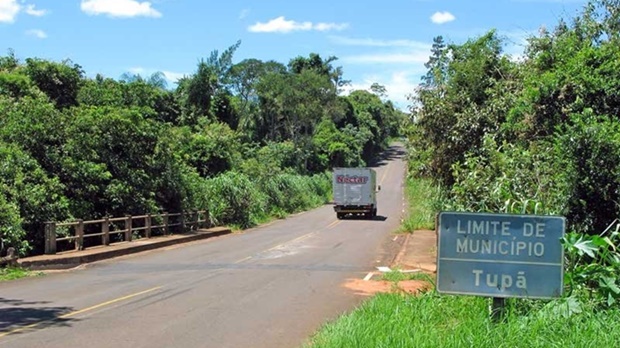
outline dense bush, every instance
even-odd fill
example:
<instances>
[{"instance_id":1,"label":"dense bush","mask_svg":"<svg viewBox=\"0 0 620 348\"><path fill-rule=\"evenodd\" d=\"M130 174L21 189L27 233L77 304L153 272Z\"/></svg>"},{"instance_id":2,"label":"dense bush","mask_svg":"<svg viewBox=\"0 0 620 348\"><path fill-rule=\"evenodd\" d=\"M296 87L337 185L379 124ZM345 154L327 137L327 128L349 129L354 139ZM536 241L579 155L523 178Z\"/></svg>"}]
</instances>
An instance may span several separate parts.
<instances>
[{"instance_id":1,"label":"dense bush","mask_svg":"<svg viewBox=\"0 0 620 348\"><path fill-rule=\"evenodd\" d=\"M20 253L24 254L34 248L40 248L43 240L43 224L48 221L62 220L70 216L68 199L63 195L64 187L57 178L48 176L35 160L16 146L0 142L0 215L0 237L5 245L16 247Z\"/></svg>"},{"instance_id":2,"label":"dense bush","mask_svg":"<svg viewBox=\"0 0 620 348\"><path fill-rule=\"evenodd\" d=\"M288 65L251 59L233 65L232 58L239 42L220 54L216 51L200 61L195 72L179 80L177 89L168 89L162 72L146 77L126 73L117 80L99 75L88 79L80 66L68 60L59 62L28 57L23 63L11 52L0 60L0 234L3 251L10 246L17 247L22 255L40 253L43 247L43 222L80 218L86 220L107 216L209 209L213 223L250 227L274 215L279 217L325 203L329 198L330 178L324 174L334 166L360 165L385 147L404 114L372 92L358 91L349 96L338 96L338 90L344 82L341 68L332 66L336 57L322 58L317 54L293 58Z\"/></svg>"},{"instance_id":3,"label":"dense bush","mask_svg":"<svg viewBox=\"0 0 620 348\"><path fill-rule=\"evenodd\" d=\"M618 73L620 51L619 2L615 0L592 0L584 8L582 13L568 24L562 19L552 31L541 30L539 35L530 37L522 60L511 59L502 53L502 41L494 31L461 44L446 44L441 37L437 37L427 66L429 70L413 100L412 121L406 129L411 153L410 172L414 175L430 177L444 188L448 198L444 208L465 211L564 215L567 219L567 236L564 242L567 253L567 284L572 292L591 295L596 303L616 304L620 294L620 283L615 275L620 271L617 227L611 235L608 227L614 227L620 215L620 80Z\"/></svg>"}]
</instances>

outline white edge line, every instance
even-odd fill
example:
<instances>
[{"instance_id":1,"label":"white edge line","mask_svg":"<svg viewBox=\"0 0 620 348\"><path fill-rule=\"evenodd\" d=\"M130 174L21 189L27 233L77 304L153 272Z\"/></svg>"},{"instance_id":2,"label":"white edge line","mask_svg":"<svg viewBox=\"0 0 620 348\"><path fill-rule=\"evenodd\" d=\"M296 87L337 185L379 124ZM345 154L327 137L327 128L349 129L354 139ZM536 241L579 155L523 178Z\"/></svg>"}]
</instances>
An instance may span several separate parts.
<instances>
[{"instance_id":1,"label":"white edge line","mask_svg":"<svg viewBox=\"0 0 620 348\"><path fill-rule=\"evenodd\" d=\"M363 280L365 281L369 281L372 277L374 274L373 272L369 272Z\"/></svg>"}]
</instances>

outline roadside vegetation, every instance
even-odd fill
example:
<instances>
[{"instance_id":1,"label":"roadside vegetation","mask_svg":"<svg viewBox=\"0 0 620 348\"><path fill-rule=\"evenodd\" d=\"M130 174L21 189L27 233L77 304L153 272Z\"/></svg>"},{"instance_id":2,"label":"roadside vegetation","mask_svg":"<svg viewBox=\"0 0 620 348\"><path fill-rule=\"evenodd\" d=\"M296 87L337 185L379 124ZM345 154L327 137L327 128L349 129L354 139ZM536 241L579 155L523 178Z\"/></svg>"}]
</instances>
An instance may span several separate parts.
<instances>
[{"instance_id":1,"label":"roadside vegetation","mask_svg":"<svg viewBox=\"0 0 620 348\"><path fill-rule=\"evenodd\" d=\"M568 227L562 242L565 252L565 285L563 297L555 300L508 299L508 308L503 321L492 323L489 311L490 299L470 296L445 296L430 290L416 296L399 294L380 294L364 303L360 308L327 325L311 339L311 347L567 347L616 346L620 339L620 330L611 324L620 317L620 99L620 16L618 0L593 0L574 18L560 20L554 28L542 28L537 35L530 37L522 58L511 57L501 52L506 43L494 30L460 44L445 43L441 36L436 36L427 66L428 70L412 100L411 123L407 125L409 175L407 192L412 209L425 211L431 202L439 202L432 214L441 210L566 216ZM435 198L421 205L419 189L426 185ZM411 230L426 225L409 219L403 229ZM404 275L388 275L395 282L405 280Z\"/></svg>"},{"instance_id":2,"label":"roadside vegetation","mask_svg":"<svg viewBox=\"0 0 620 348\"><path fill-rule=\"evenodd\" d=\"M408 177L406 181L405 191L405 195L407 202L407 214L399 231L402 232L412 233L416 230L423 229L434 230L435 226L435 218L437 213L440 209L441 203L441 189L433 183L431 179L427 178L422 178Z\"/></svg>"},{"instance_id":3,"label":"roadside vegetation","mask_svg":"<svg viewBox=\"0 0 620 348\"><path fill-rule=\"evenodd\" d=\"M11 247L16 247L21 257L41 253L44 242L43 224L47 221L60 221L188 210L209 210L212 224L246 228L272 218L278 218L327 203L331 194L329 170L335 166L363 166L388 145L388 140L397 136L404 114L385 98L385 88L375 83L370 90L355 90L345 95L342 91L347 85L342 68L334 65L337 57L322 57L317 54L295 57L286 63L248 59L233 63L233 56L239 46L238 42L222 52L214 51L210 56L200 60L194 72L178 80L176 86L169 86L162 72L144 76L127 73L117 79L99 75L89 78L79 64L66 60L59 62L34 57L22 59L12 51L0 58L0 222L0 257Z\"/></svg>"},{"instance_id":4,"label":"roadside vegetation","mask_svg":"<svg viewBox=\"0 0 620 348\"><path fill-rule=\"evenodd\" d=\"M442 296L429 292L418 296L393 294L379 294L365 303L355 311L325 326L306 347L321 348L350 347L370 348L383 347L450 348L473 347L572 347L576 348L589 347L615 347L620 340L620 331L610 325L620 318L620 311L593 312L588 309L580 313L571 313L566 309L570 304L558 301L524 314L512 313L504 323L492 324L489 319L489 302L483 298L448 296Z\"/></svg>"},{"instance_id":5,"label":"roadside vegetation","mask_svg":"<svg viewBox=\"0 0 620 348\"><path fill-rule=\"evenodd\" d=\"M43 273L29 271L22 268L16 267L0 267L0 282L5 281L13 280L27 277L32 276L38 276Z\"/></svg>"}]
</instances>

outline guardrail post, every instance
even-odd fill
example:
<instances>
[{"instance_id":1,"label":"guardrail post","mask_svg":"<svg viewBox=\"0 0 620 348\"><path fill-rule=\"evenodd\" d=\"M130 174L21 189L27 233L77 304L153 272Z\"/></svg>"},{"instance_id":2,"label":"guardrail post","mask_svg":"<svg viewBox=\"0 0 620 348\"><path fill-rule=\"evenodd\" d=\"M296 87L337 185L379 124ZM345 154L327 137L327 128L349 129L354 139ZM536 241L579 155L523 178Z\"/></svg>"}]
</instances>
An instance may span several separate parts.
<instances>
[{"instance_id":1,"label":"guardrail post","mask_svg":"<svg viewBox=\"0 0 620 348\"><path fill-rule=\"evenodd\" d=\"M151 238L152 221L152 217L151 213L148 213L145 219L145 237L147 238Z\"/></svg>"},{"instance_id":2,"label":"guardrail post","mask_svg":"<svg viewBox=\"0 0 620 348\"><path fill-rule=\"evenodd\" d=\"M125 241L127 241L131 242L132 240L132 216L128 215L126 215L125 224Z\"/></svg>"},{"instance_id":3,"label":"guardrail post","mask_svg":"<svg viewBox=\"0 0 620 348\"><path fill-rule=\"evenodd\" d=\"M8 267L9 266L16 266L17 264L18 256L16 251L14 247L9 247L7 250L7 255L6 259Z\"/></svg>"},{"instance_id":4,"label":"guardrail post","mask_svg":"<svg viewBox=\"0 0 620 348\"><path fill-rule=\"evenodd\" d=\"M107 246L110 244L109 231L109 217L107 216L105 217L104 218L104 222L102 222L102 227L101 225L102 231L102 244Z\"/></svg>"},{"instance_id":5,"label":"guardrail post","mask_svg":"<svg viewBox=\"0 0 620 348\"><path fill-rule=\"evenodd\" d=\"M187 213L182 211L181 210L180 217L180 232L178 233L184 233L185 231L186 225L185 221L185 217Z\"/></svg>"},{"instance_id":6,"label":"guardrail post","mask_svg":"<svg viewBox=\"0 0 620 348\"><path fill-rule=\"evenodd\" d=\"M78 219L77 224L75 228L76 232L75 247L76 250L83 250L84 230L84 223L83 219Z\"/></svg>"},{"instance_id":7,"label":"guardrail post","mask_svg":"<svg viewBox=\"0 0 620 348\"><path fill-rule=\"evenodd\" d=\"M196 211L194 211L193 229L196 230L200 229L199 228L199 213L196 209Z\"/></svg>"},{"instance_id":8,"label":"guardrail post","mask_svg":"<svg viewBox=\"0 0 620 348\"><path fill-rule=\"evenodd\" d=\"M53 222L46 222L45 225L45 254L55 254L56 252L56 224Z\"/></svg>"},{"instance_id":9,"label":"guardrail post","mask_svg":"<svg viewBox=\"0 0 620 348\"><path fill-rule=\"evenodd\" d=\"M169 233L169 219L168 212L164 212L163 217L163 221L164 235L168 235Z\"/></svg>"}]
</instances>

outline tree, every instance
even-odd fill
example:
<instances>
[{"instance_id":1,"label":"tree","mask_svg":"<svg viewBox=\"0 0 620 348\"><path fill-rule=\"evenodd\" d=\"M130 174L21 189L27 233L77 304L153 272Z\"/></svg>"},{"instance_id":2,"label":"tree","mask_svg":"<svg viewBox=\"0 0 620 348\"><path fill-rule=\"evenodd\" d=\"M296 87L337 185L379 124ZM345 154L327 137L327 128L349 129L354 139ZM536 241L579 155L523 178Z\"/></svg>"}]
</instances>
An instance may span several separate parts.
<instances>
[{"instance_id":1,"label":"tree","mask_svg":"<svg viewBox=\"0 0 620 348\"><path fill-rule=\"evenodd\" d=\"M447 64L449 60L447 54L447 47L442 36L437 36L433 38L433 42L429 59L424 65L428 72L421 78L423 82L422 87L427 88L436 87L444 83L447 76Z\"/></svg>"},{"instance_id":2,"label":"tree","mask_svg":"<svg viewBox=\"0 0 620 348\"><path fill-rule=\"evenodd\" d=\"M207 60L201 59L198 64L197 70L193 75L181 78L178 82L177 92L184 110L182 117L184 123L192 125L197 123L199 119L204 117L208 118L217 119L219 115L214 115L210 112L217 109L212 109L212 102L218 92L225 88L226 79L232 66L232 58L234 53L239 46L241 42L237 40L237 43L231 46L220 55L217 50L212 51L210 56Z\"/></svg>"},{"instance_id":3,"label":"tree","mask_svg":"<svg viewBox=\"0 0 620 348\"><path fill-rule=\"evenodd\" d=\"M387 89L384 87L386 86L380 85L381 84L374 82L370 87L371 92L378 96L378 97L383 98L387 96Z\"/></svg>"},{"instance_id":4,"label":"tree","mask_svg":"<svg viewBox=\"0 0 620 348\"><path fill-rule=\"evenodd\" d=\"M310 53L309 57L307 58L301 56L291 59L288 65L291 72L295 74L298 74L305 70L310 70L320 75L329 77L336 88L340 88L350 83L350 81L342 79L343 72L341 67L334 68L331 63L339 59L335 56L331 56L326 59L322 59L319 54L314 53Z\"/></svg>"},{"instance_id":5,"label":"tree","mask_svg":"<svg viewBox=\"0 0 620 348\"><path fill-rule=\"evenodd\" d=\"M25 72L38 88L42 91L55 103L56 107L60 109L77 105L77 97L84 73L80 65L74 64L69 60L65 60L59 63L33 58L28 58L26 61Z\"/></svg>"}]
</instances>

